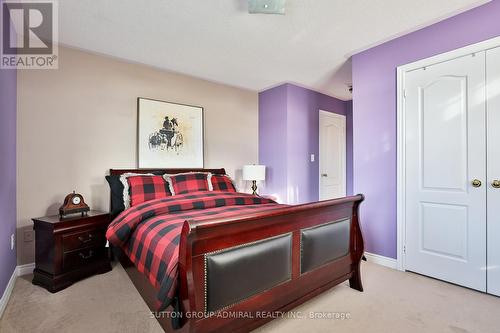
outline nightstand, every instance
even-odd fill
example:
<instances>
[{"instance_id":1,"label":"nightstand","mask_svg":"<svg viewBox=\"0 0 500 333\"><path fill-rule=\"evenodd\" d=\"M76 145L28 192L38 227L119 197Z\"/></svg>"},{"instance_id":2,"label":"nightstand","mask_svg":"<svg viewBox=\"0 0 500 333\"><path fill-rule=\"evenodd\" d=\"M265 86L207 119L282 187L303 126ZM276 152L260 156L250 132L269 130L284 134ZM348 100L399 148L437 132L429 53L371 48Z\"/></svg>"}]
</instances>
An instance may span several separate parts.
<instances>
[{"instance_id":1,"label":"nightstand","mask_svg":"<svg viewBox=\"0 0 500 333\"><path fill-rule=\"evenodd\" d=\"M85 216L78 215L71 217L61 218L57 216L51 216L33 219L35 234L35 264L33 284L39 285L54 293L63 289L83 278L96 274L108 272L111 268L105 236L106 230L112 219L107 212L91 211Z\"/></svg>"}]
</instances>

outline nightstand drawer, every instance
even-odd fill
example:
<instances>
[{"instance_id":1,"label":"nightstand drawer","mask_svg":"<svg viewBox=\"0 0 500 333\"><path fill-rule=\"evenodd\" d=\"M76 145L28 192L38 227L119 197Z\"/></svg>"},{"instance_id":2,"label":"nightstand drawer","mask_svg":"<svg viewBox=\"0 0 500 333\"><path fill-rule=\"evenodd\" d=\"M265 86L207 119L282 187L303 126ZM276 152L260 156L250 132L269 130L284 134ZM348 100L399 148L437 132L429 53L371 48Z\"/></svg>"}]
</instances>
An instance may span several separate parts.
<instances>
[{"instance_id":1,"label":"nightstand drawer","mask_svg":"<svg viewBox=\"0 0 500 333\"><path fill-rule=\"evenodd\" d=\"M104 246L105 242L105 231L103 230L94 229L81 232L65 235L62 236L63 248L63 252L66 252L74 250L79 249L90 247Z\"/></svg>"},{"instance_id":2,"label":"nightstand drawer","mask_svg":"<svg viewBox=\"0 0 500 333\"><path fill-rule=\"evenodd\" d=\"M106 248L101 246L102 247L94 247L76 250L75 251L67 252L63 254L63 271L67 272L75 269L80 269L91 263L101 260L106 259Z\"/></svg>"}]
</instances>

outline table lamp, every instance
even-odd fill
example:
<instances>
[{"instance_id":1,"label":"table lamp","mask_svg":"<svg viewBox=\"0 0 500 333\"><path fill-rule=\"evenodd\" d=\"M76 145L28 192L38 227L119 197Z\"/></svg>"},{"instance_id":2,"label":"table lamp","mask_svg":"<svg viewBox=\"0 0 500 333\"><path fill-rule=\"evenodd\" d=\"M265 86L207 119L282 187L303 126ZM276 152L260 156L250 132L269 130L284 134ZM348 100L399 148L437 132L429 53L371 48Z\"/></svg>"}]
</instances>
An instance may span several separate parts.
<instances>
[{"instance_id":1,"label":"table lamp","mask_svg":"<svg viewBox=\"0 0 500 333\"><path fill-rule=\"evenodd\" d=\"M244 165L243 168L243 180L250 181L252 181L252 185L253 195L257 195L257 181L261 181L265 180L265 166L263 165Z\"/></svg>"}]
</instances>

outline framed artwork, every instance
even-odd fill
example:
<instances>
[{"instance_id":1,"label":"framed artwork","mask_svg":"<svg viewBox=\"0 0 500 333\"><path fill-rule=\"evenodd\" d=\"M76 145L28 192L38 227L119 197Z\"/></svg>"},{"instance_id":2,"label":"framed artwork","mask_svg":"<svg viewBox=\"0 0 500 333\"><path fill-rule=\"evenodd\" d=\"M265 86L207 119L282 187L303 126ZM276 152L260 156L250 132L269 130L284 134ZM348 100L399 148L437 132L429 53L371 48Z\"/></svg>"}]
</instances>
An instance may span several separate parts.
<instances>
[{"instance_id":1,"label":"framed artwork","mask_svg":"<svg viewBox=\"0 0 500 333\"><path fill-rule=\"evenodd\" d=\"M203 108L201 107L179 104L144 98L138 98L138 168L204 168L203 117Z\"/></svg>"}]
</instances>

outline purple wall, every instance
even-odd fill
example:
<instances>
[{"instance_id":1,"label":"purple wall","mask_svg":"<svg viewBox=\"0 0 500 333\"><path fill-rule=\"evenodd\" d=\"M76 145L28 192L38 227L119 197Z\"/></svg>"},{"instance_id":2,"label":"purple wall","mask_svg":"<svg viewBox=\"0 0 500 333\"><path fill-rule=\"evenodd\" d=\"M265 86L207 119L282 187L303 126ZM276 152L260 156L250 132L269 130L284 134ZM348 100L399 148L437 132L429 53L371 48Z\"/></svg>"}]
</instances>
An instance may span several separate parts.
<instances>
[{"instance_id":1,"label":"purple wall","mask_svg":"<svg viewBox=\"0 0 500 333\"><path fill-rule=\"evenodd\" d=\"M489 3L428 27L393 40L355 55L352 60L353 72L353 125L354 193L365 193L366 199L361 208L361 221L365 238L367 251L396 259L397 251L396 198L396 67L405 64L498 36L500 35L500 0L495 0Z\"/></svg>"},{"instance_id":2,"label":"purple wall","mask_svg":"<svg viewBox=\"0 0 500 333\"><path fill-rule=\"evenodd\" d=\"M10 249L10 235L15 234L16 226L16 123L17 75L15 70L10 70L0 69L0 179L2 179L2 183L0 187L0 297L2 296L6 286L16 266L16 251Z\"/></svg>"},{"instance_id":3,"label":"purple wall","mask_svg":"<svg viewBox=\"0 0 500 333\"><path fill-rule=\"evenodd\" d=\"M286 172L287 168L286 150L282 147L286 147L287 143L287 86L283 85L278 87L259 93L259 163L266 165L266 181L262 186L262 193L277 195L281 202L286 198L287 176Z\"/></svg>"},{"instance_id":4,"label":"purple wall","mask_svg":"<svg viewBox=\"0 0 500 333\"><path fill-rule=\"evenodd\" d=\"M267 194L277 194L281 202L292 203L304 203L318 200L318 185L319 173L318 166L319 144L319 109L345 115L347 119L347 185L348 193L352 193L352 112L351 103L340 100L317 92L290 84L285 84L274 88L270 89L259 94L259 162L267 166L267 178L262 190ZM316 162L310 162L310 153L316 154Z\"/></svg>"}]
</instances>

